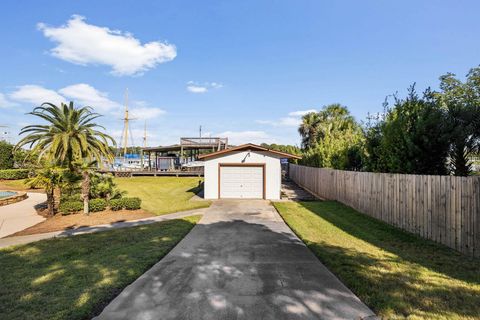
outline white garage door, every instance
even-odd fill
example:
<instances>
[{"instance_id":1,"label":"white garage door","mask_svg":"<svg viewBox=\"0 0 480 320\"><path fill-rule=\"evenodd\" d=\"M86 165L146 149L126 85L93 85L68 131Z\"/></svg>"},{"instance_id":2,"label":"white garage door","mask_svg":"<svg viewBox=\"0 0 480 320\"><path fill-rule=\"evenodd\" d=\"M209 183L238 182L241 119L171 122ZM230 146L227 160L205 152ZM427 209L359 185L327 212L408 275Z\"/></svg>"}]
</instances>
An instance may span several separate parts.
<instances>
[{"instance_id":1,"label":"white garage door","mask_svg":"<svg viewBox=\"0 0 480 320\"><path fill-rule=\"evenodd\" d=\"M253 166L220 166L220 198L246 198L250 199L263 198L263 167Z\"/></svg>"}]
</instances>

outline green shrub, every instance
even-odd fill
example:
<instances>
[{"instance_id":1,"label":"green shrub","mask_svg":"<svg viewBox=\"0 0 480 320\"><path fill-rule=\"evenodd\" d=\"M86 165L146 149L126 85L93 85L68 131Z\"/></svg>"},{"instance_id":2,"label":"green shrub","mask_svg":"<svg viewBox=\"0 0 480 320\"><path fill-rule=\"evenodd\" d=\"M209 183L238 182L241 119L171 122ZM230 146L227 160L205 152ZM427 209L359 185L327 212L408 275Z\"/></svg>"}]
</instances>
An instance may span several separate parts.
<instances>
[{"instance_id":1,"label":"green shrub","mask_svg":"<svg viewBox=\"0 0 480 320\"><path fill-rule=\"evenodd\" d=\"M63 216L64 215L69 215L69 214L78 212L82 210L83 210L83 203L80 201L64 201L66 202L61 202L59 206L59 209Z\"/></svg>"},{"instance_id":2,"label":"green shrub","mask_svg":"<svg viewBox=\"0 0 480 320\"><path fill-rule=\"evenodd\" d=\"M0 141L0 169L9 169L13 168L14 164L14 159L13 152L14 146L11 144L5 141Z\"/></svg>"},{"instance_id":3,"label":"green shrub","mask_svg":"<svg viewBox=\"0 0 480 320\"><path fill-rule=\"evenodd\" d=\"M30 170L26 169L7 169L3 170L0 170L0 179L11 180L23 179L28 178Z\"/></svg>"},{"instance_id":4,"label":"green shrub","mask_svg":"<svg viewBox=\"0 0 480 320\"><path fill-rule=\"evenodd\" d=\"M60 200L61 203L65 202L78 201L82 201L81 195L79 194L62 194Z\"/></svg>"},{"instance_id":5,"label":"green shrub","mask_svg":"<svg viewBox=\"0 0 480 320\"><path fill-rule=\"evenodd\" d=\"M121 199L113 199L109 201L109 205L111 210L114 211L122 210L124 207L124 203L123 199L119 198Z\"/></svg>"},{"instance_id":6,"label":"green shrub","mask_svg":"<svg viewBox=\"0 0 480 320\"><path fill-rule=\"evenodd\" d=\"M89 211L92 212L97 212L106 210L107 204L106 200L98 198L99 199L93 199L89 201Z\"/></svg>"},{"instance_id":7,"label":"green shrub","mask_svg":"<svg viewBox=\"0 0 480 320\"><path fill-rule=\"evenodd\" d=\"M128 197L126 198L122 198L123 202L123 207L128 210L136 210L141 208L141 199L137 197Z\"/></svg>"}]
</instances>

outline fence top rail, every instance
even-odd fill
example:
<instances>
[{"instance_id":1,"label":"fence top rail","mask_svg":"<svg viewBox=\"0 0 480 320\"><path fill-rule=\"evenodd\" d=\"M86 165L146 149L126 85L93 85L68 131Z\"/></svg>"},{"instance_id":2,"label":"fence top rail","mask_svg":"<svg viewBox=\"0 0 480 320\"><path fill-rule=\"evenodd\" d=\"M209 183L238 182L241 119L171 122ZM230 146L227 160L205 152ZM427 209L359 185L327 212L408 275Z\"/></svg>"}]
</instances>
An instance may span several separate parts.
<instances>
[{"instance_id":1,"label":"fence top rail","mask_svg":"<svg viewBox=\"0 0 480 320\"><path fill-rule=\"evenodd\" d=\"M388 176L392 176L396 175L408 177L408 176L423 177L430 177L434 178L443 177L449 177L457 179L462 179L460 178L475 180L480 180L480 175L463 176L445 175L435 175L413 174L391 173L380 172L362 171L358 171L342 170L329 168L317 167L307 166L295 164L290 164L291 166L315 169L326 171L347 173L358 174L374 174Z\"/></svg>"}]
</instances>

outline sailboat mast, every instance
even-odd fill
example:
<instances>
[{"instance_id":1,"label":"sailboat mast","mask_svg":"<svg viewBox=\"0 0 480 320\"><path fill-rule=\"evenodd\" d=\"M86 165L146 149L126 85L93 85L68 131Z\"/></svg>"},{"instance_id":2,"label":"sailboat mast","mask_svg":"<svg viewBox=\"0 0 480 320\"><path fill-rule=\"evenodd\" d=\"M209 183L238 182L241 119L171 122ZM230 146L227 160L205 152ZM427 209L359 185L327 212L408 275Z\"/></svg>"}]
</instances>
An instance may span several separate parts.
<instances>
[{"instance_id":1,"label":"sailboat mast","mask_svg":"<svg viewBox=\"0 0 480 320\"><path fill-rule=\"evenodd\" d=\"M123 133L124 138L123 145L123 149L124 157L126 157L127 151L128 139L128 135L129 127L128 129L129 123L128 103L128 88L126 89L125 98L125 105L124 124L124 135Z\"/></svg>"},{"instance_id":2,"label":"sailboat mast","mask_svg":"<svg viewBox=\"0 0 480 320\"><path fill-rule=\"evenodd\" d=\"M144 126L144 132L143 143L143 147L146 148L147 144L147 128L146 121L145 119Z\"/></svg>"}]
</instances>

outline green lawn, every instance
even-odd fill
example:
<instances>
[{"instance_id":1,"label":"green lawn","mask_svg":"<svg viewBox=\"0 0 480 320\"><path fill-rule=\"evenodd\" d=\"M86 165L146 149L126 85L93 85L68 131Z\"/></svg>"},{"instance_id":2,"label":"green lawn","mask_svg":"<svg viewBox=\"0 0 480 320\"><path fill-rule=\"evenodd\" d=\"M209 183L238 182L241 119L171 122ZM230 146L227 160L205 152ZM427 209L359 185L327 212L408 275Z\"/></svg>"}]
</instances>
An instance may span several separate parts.
<instances>
[{"instance_id":1,"label":"green lawn","mask_svg":"<svg viewBox=\"0 0 480 320\"><path fill-rule=\"evenodd\" d=\"M0 249L0 319L88 319L97 314L125 287L136 279L164 256L186 235L199 219L200 215L191 217L126 229L122 229L72 237L47 240L21 246Z\"/></svg>"},{"instance_id":2,"label":"green lawn","mask_svg":"<svg viewBox=\"0 0 480 320\"><path fill-rule=\"evenodd\" d=\"M189 201L192 196L201 189L199 187L199 182L203 181L203 178L193 177L134 177L132 178L117 178L115 179L120 189L127 191L129 196L141 197L142 201L142 208L153 213L158 215L199 208L208 207L211 203L207 201Z\"/></svg>"},{"instance_id":3,"label":"green lawn","mask_svg":"<svg viewBox=\"0 0 480 320\"><path fill-rule=\"evenodd\" d=\"M274 203L277 209L288 224L330 270L335 274L354 292L379 315L386 319L480 319L480 260L468 258L448 248L401 231L384 223L357 212L351 208L335 202L304 202L300 203L284 202Z\"/></svg>"},{"instance_id":4,"label":"green lawn","mask_svg":"<svg viewBox=\"0 0 480 320\"><path fill-rule=\"evenodd\" d=\"M24 183L26 179L21 179L17 180L1 180L0 183L0 189L6 189L21 190L28 189L28 188Z\"/></svg>"}]
</instances>

